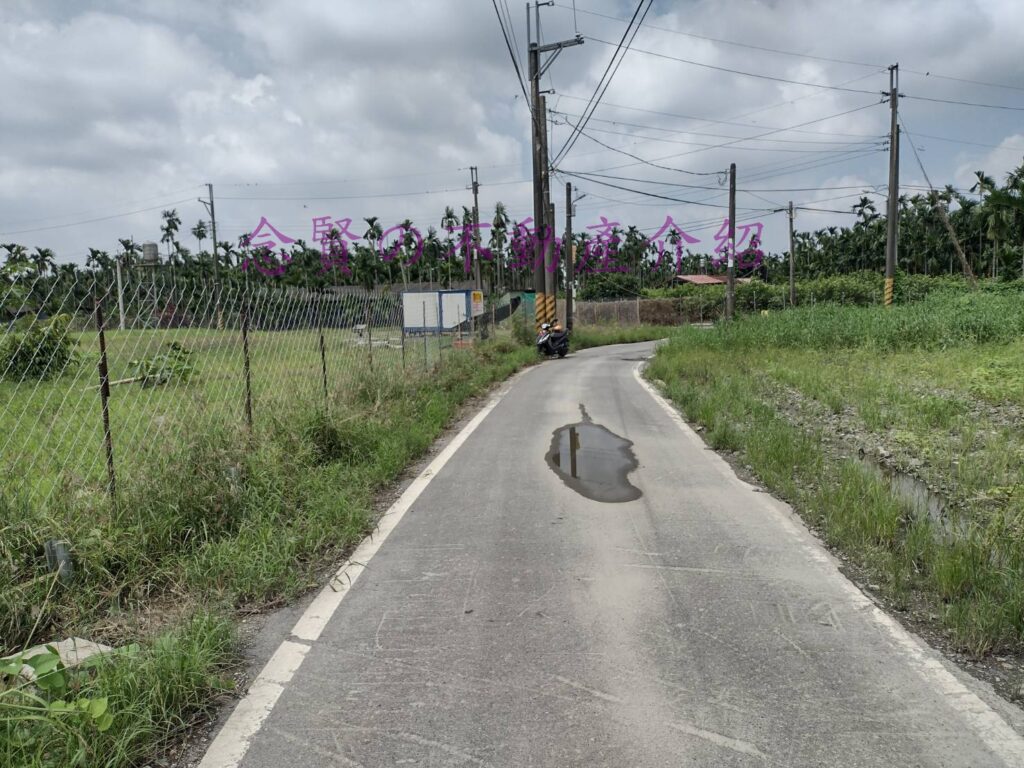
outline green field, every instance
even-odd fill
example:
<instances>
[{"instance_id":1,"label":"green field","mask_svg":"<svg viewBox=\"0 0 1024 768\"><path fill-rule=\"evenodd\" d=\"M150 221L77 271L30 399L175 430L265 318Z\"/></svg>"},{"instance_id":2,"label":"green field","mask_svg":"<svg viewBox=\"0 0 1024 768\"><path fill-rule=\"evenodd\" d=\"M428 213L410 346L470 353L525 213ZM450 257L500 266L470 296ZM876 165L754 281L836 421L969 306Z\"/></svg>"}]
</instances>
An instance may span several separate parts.
<instances>
[{"instance_id":1,"label":"green field","mask_svg":"<svg viewBox=\"0 0 1024 768\"><path fill-rule=\"evenodd\" d=\"M956 646L976 654L1024 647L1024 340L1024 307L1014 296L935 296L916 304L886 309L823 306L748 318L709 330L683 329L659 353L647 371L699 426L712 447L734 454L736 461L796 508L833 545L847 554L897 607L918 618L938 617Z\"/></svg>"}]
</instances>

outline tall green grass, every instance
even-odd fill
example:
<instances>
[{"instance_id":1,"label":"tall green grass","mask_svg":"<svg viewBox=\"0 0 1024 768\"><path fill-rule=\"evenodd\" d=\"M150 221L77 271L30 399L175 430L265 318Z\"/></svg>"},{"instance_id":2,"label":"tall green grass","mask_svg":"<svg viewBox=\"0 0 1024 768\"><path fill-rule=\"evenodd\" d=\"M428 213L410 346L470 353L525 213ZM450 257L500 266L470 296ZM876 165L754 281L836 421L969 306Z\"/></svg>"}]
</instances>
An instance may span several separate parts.
<instances>
[{"instance_id":1,"label":"tall green grass","mask_svg":"<svg viewBox=\"0 0 1024 768\"><path fill-rule=\"evenodd\" d=\"M766 486L791 503L829 542L868 569L897 606L909 608L923 601L944 623L954 643L975 655L1024 645L1024 439L1001 414L1006 397L1021 398L1020 377L983 391L990 404L980 407L975 373L995 359L1018 369L1024 366L1024 308L1016 297L997 295L933 295L917 304L889 309L821 306L741 319L709 330L680 329L659 349L646 374L665 383L666 392L692 421L702 424L711 447L738 452ZM941 525L924 515L884 477L867 471L858 460L843 458L823 436L836 428L826 417L842 412L862 425L868 450L883 444L948 494L950 525ZM802 399L796 406L788 393L795 390Z\"/></svg>"},{"instance_id":2,"label":"tall green grass","mask_svg":"<svg viewBox=\"0 0 1024 768\"><path fill-rule=\"evenodd\" d=\"M912 349L934 350L993 342L1004 342L1019 338L1024 332L1024 303L1018 295L977 293L960 295L932 294L919 302L887 308L866 308L831 305L797 308L765 315L740 316L733 322L720 325L713 334L687 327L676 339L674 343L711 349L799 348L834 350L867 347L885 351Z\"/></svg>"}]
</instances>

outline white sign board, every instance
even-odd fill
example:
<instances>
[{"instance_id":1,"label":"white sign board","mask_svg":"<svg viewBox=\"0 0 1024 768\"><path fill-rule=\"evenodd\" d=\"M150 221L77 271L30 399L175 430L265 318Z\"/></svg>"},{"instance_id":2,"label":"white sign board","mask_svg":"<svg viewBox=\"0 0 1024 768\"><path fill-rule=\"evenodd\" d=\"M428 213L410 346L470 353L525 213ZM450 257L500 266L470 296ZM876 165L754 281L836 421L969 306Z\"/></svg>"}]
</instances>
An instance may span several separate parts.
<instances>
[{"instance_id":1,"label":"white sign board","mask_svg":"<svg viewBox=\"0 0 1024 768\"><path fill-rule=\"evenodd\" d=\"M440 323L439 310L439 292L435 291L425 292L406 292L402 293L403 323L406 332L438 332Z\"/></svg>"},{"instance_id":2,"label":"white sign board","mask_svg":"<svg viewBox=\"0 0 1024 768\"><path fill-rule=\"evenodd\" d=\"M452 330L469 319L469 291L446 291L441 293L441 326L443 330Z\"/></svg>"}]
</instances>

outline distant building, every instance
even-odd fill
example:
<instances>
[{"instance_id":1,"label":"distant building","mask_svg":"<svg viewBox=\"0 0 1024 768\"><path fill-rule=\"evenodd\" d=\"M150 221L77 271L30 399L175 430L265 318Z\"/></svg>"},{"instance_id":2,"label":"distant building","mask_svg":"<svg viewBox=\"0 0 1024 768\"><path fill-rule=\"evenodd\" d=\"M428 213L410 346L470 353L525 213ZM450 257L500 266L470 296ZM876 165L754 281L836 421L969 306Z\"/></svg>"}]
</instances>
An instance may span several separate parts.
<instances>
[{"instance_id":1,"label":"distant building","mask_svg":"<svg viewBox=\"0 0 1024 768\"><path fill-rule=\"evenodd\" d=\"M723 275L687 274L689 275L675 275L674 282L683 284L706 285L725 285L727 282L727 277ZM735 283L746 283L750 282L752 278L736 278Z\"/></svg>"}]
</instances>

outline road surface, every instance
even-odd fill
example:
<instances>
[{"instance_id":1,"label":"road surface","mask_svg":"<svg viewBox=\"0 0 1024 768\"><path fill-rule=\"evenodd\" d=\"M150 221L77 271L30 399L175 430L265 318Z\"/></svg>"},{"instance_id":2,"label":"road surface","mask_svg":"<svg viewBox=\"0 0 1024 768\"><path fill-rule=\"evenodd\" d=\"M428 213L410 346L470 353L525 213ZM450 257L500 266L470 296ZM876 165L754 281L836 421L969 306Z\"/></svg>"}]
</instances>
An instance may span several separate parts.
<instances>
[{"instance_id":1,"label":"road surface","mask_svg":"<svg viewBox=\"0 0 1024 768\"><path fill-rule=\"evenodd\" d=\"M783 504L743 483L638 380L635 370L653 346L640 344L589 350L530 369L508 385L499 400L427 483L343 596L313 631L296 628L208 752L203 767L441 766L1024 766L1024 749L1013 710L908 635L841 576L832 560ZM578 443L576 483L555 471L572 472L568 445ZM595 467L609 478L609 488L593 488ZM624 501L595 501L604 492Z\"/></svg>"}]
</instances>

